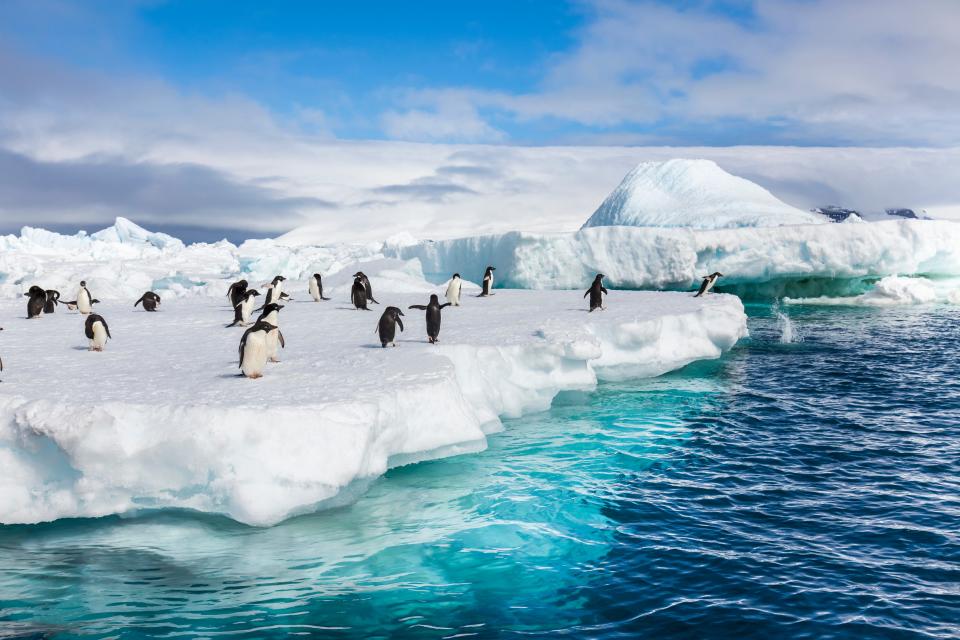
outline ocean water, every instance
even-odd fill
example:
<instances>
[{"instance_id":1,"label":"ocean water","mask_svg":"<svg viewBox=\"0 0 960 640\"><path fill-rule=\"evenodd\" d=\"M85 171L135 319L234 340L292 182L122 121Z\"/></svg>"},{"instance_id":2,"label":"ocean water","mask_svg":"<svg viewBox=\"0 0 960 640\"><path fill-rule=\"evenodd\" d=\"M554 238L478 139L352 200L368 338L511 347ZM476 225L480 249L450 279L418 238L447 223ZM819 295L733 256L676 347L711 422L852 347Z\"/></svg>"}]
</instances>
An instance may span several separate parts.
<instances>
[{"instance_id":1,"label":"ocean water","mask_svg":"<svg viewBox=\"0 0 960 640\"><path fill-rule=\"evenodd\" d=\"M698 364L655 380L603 385L594 393L561 395L550 411L507 422L505 432L492 437L488 451L396 469L374 482L354 504L263 529L245 527L223 518L171 512L0 528L0 635L33 638L413 637L888 638L960 638L960 310L956 307L883 309L751 306L751 336L719 361Z\"/></svg>"}]
</instances>

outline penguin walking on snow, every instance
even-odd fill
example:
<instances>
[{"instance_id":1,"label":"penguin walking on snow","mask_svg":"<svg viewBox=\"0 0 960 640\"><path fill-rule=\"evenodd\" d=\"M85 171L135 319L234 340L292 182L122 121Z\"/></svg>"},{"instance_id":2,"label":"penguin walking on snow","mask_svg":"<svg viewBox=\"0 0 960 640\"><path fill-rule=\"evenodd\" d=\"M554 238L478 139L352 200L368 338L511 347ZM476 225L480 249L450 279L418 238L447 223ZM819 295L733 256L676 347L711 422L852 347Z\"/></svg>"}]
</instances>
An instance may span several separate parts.
<instances>
[{"instance_id":1,"label":"penguin walking on snow","mask_svg":"<svg viewBox=\"0 0 960 640\"><path fill-rule=\"evenodd\" d=\"M245 326L248 324L254 304L254 298L260 295L258 291L254 289L246 289L240 302L234 306L234 321L226 327L231 327L236 325Z\"/></svg>"},{"instance_id":2,"label":"penguin walking on snow","mask_svg":"<svg viewBox=\"0 0 960 640\"><path fill-rule=\"evenodd\" d=\"M353 284L351 288L351 300L357 310L369 310L367 306L367 290L363 283L363 279L359 276L355 276Z\"/></svg>"},{"instance_id":3,"label":"penguin walking on snow","mask_svg":"<svg viewBox=\"0 0 960 640\"><path fill-rule=\"evenodd\" d=\"M478 297L485 297L493 295L492 291L494 284L494 276L493 272L497 269L492 266L487 266L482 282L482 291Z\"/></svg>"},{"instance_id":4,"label":"penguin walking on snow","mask_svg":"<svg viewBox=\"0 0 960 640\"><path fill-rule=\"evenodd\" d=\"M46 290L46 302L44 306L44 314L51 314L55 312L55 308L58 303L60 296L60 292L56 290Z\"/></svg>"},{"instance_id":5,"label":"penguin walking on snow","mask_svg":"<svg viewBox=\"0 0 960 640\"><path fill-rule=\"evenodd\" d=\"M279 362L278 353L278 348L285 348L285 342L282 334L279 328L279 312L284 306L276 303L270 303L263 306L262 312L256 323L264 322L275 327L266 333L266 353L267 357L270 362Z\"/></svg>"},{"instance_id":6,"label":"penguin walking on snow","mask_svg":"<svg viewBox=\"0 0 960 640\"><path fill-rule=\"evenodd\" d=\"M411 305L408 309L417 309L426 311L426 323L429 342L432 344L437 344L441 323L441 311L444 307L451 306L452 303L445 303L441 305L436 294L432 294L428 305Z\"/></svg>"},{"instance_id":7,"label":"penguin walking on snow","mask_svg":"<svg viewBox=\"0 0 960 640\"><path fill-rule=\"evenodd\" d=\"M386 348L388 344L395 347L396 328L399 326L401 333L404 329L403 324L399 317L404 315L399 308L390 306L385 309L378 323L377 331L383 348Z\"/></svg>"},{"instance_id":8,"label":"penguin walking on snow","mask_svg":"<svg viewBox=\"0 0 960 640\"><path fill-rule=\"evenodd\" d=\"M714 272L704 278L698 291L694 297L700 297L707 293L712 289L719 277L724 275L718 272Z\"/></svg>"},{"instance_id":9,"label":"penguin walking on snow","mask_svg":"<svg viewBox=\"0 0 960 640\"><path fill-rule=\"evenodd\" d=\"M107 323L100 315L93 313L88 315L85 322L85 334L89 341L90 351L103 351L105 345L108 338L112 339Z\"/></svg>"},{"instance_id":10,"label":"penguin walking on snow","mask_svg":"<svg viewBox=\"0 0 960 640\"><path fill-rule=\"evenodd\" d=\"M241 279L231 284L228 290L227 295L232 307L236 307L241 302L248 287L248 281L245 279Z\"/></svg>"},{"instance_id":11,"label":"penguin walking on snow","mask_svg":"<svg viewBox=\"0 0 960 640\"><path fill-rule=\"evenodd\" d=\"M358 271L354 276L355 278L359 277L360 278L365 289L366 300L372 302L376 304L380 304L373 296L371 283L368 277L362 271Z\"/></svg>"},{"instance_id":12,"label":"penguin walking on snow","mask_svg":"<svg viewBox=\"0 0 960 640\"><path fill-rule=\"evenodd\" d=\"M454 306L460 306L460 298L462 286L462 280L459 273L454 273L446 290L445 296L449 303Z\"/></svg>"},{"instance_id":13,"label":"penguin walking on snow","mask_svg":"<svg viewBox=\"0 0 960 640\"><path fill-rule=\"evenodd\" d=\"M43 314L47 299L45 290L38 286L34 285L29 288L28 292L23 295L29 298L27 305L27 318L30 319L39 317Z\"/></svg>"},{"instance_id":14,"label":"penguin walking on snow","mask_svg":"<svg viewBox=\"0 0 960 640\"><path fill-rule=\"evenodd\" d=\"M316 303L322 300L328 300L330 299L323 296L323 287L321 274L315 272L309 280L308 289L311 296Z\"/></svg>"},{"instance_id":15,"label":"penguin walking on snow","mask_svg":"<svg viewBox=\"0 0 960 640\"><path fill-rule=\"evenodd\" d=\"M239 347L239 366L244 376L254 379L262 377L268 357L267 348L267 334L278 328L263 320L257 322L245 331L241 339Z\"/></svg>"},{"instance_id":16,"label":"penguin walking on snow","mask_svg":"<svg viewBox=\"0 0 960 640\"><path fill-rule=\"evenodd\" d=\"M605 308L602 304L602 298L603 294L608 294L608 292L603 286L602 280L605 277L604 274L597 274L591 286L584 295L584 297L590 296L589 300L590 308L590 313L598 308L604 310Z\"/></svg>"},{"instance_id":17,"label":"penguin walking on snow","mask_svg":"<svg viewBox=\"0 0 960 640\"><path fill-rule=\"evenodd\" d=\"M155 312L161 301L160 296L152 291L148 291L141 296L134 304L135 307L142 303L144 310L148 312Z\"/></svg>"}]
</instances>

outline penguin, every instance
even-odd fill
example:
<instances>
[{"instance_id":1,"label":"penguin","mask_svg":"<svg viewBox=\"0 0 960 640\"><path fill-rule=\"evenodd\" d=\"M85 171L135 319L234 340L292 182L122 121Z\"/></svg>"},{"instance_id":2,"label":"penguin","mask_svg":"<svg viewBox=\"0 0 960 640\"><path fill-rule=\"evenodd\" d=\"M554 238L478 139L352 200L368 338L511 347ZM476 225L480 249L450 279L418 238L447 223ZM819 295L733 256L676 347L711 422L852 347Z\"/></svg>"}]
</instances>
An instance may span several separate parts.
<instances>
[{"instance_id":1,"label":"penguin","mask_svg":"<svg viewBox=\"0 0 960 640\"><path fill-rule=\"evenodd\" d=\"M27 293L23 294L29 298L27 306L28 319L40 317L43 313L47 298L45 290L35 285L30 287Z\"/></svg>"},{"instance_id":2,"label":"penguin","mask_svg":"<svg viewBox=\"0 0 960 640\"><path fill-rule=\"evenodd\" d=\"M366 291L366 300L370 301L376 304L381 304L374 299L372 292L372 287L369 278L362 271L358 271L354 276L355 278L359 277Z\"/></svg>"},{"instance_id":3,"label":"penguin","mask_svg":"<svg viewBox=\"0 0 960 640\"><path fill-rule=\"evenodd\" d=\"M262 377L268 356L267 351L267 334L277 328L263 320L257 322L243 333L239 346L239 366L244 376L254 379Z\"/></svg>"},{"instance_id":4,"label":"penguin","mask_svg":"<svg viewBox=\"0 0 960 640\"><path fill-rule=\"evenodd\" d=\"M308 284L309 293L316 302L323 300L328 300L330 299L323 296L323 286L321 276L319 273L314 273L312 277L309 280L309 286Z\"/></svg>"},{"instance_id":5,"label":"penguin","mask_svg":"<svg viewBox=\"0 0 960 640\"><path fill-rule=\"evenodd\" d=\"M359 275L355 277L351 290L351 300L357 310L369 310L367 306L367 290L363 283L363 279Z\"/></svg>"},{"instance_id":6,"label":"penguin","mask_svg":"<svg viewBox=\"0 0 960 640\"><path fill-rule=\"evenodd\" d=\"M3 367L2 358L0 358L0 372L4 371L3 370ZM0 331L3 331L3 329L4 328L0 327Z\"/></svg>"},{"instance_id":7,"label":"penguin","mask_svg":"<svg viewBox=\"0 0 960 640\"><path fill-rule=\"evenodd\" d=\"M245 279L241 279L231 284L228 290L227 295L232 307L236 307L241 302L248 287L248 281Z\"/></svg>"},{"instance_id":8,"label":"penguin","mask_svg":"<svg viewBox=\"0 0 960 640\"><path fill-rule=\"evenodd\" d=\"M702 283L698 291L694 297L699 297L709 292L710 290L715 284L718 278L724 275L718 272L714 272L704 278Z\"/></svg>"},{"instance_id":9,"label":"penguin","mask_svg":"<svg viewBox=\"0 0 960 640\"><path fill-rule=\"evenodd\" d=\"M276 291L276 295L279 296L283 293L283 282L287 279L281 275L276 275L269 284L263 286L272 286Z\"/></svg>"},{"instance_id":10,"label":"penguin","mask_svg":"<svg viewBox=\"0 0 960 640\"><path fill-rule=\"evenodd\" d=\"M592 284L584 295L585 299L589 294L590 313L598 308L604 310L605 308L602 304L602 298L603 294L608 294L608 292L603 286L602 280L605 277L604 274L597 274Z\"/></svg>"},{"instance_id":11,"label":"penguin","mask_svg":"<svg viewBox=\"0 0 960 640\"><path fill-rule=\"evenodd\" d=\"M290 296L273 284L267 285L267 290L264 305L275 303L282 300L289 300Z\"/></svg>"},{"instance_id":12,"label":"penguin","mask_svg":"<svg viewBox=\"0 0 960 640\"><path fill-rule=\"evenodd\" d=\"M93 297L87 288L85 281L81 281L75 302L76 307L80 312L80 313L85 315L92 312L92 306L94 302Z\"/></svg>"},{"instance_id":13,"label":"penguin","mask_svg":"<svg viewBox=\"0 0 960 640\"><path fill-rule=\"evenodd\" d=\"M396 328L398 325L402 333L404 329L403 324L399 317L404 315L399 308L390 306L385 309L378 323L377 330L383 349L389 344L395 347Z\"/></svg>"},{"instance_id":14,"label":"penguin","mask_svg":"<svg viewBox=\"0 0 960 640\"><path fill-rule=\"evenodd\" d=\"M452 304L448 302L441 305L436 294L432 294L428 305L411 305L408 309L417 309L426 311L426 320L428 339L431 344L437 344L441 323L441 310L446 307Z\"/></svg>"},{"instance_id":15,"label":"penguin","mask_svg":"<svg viewBox=\"0 0 960 640\"><path fill-rule=\"evenodd\" d=\"M279 312L284 306L276 303L272 303L264 305L262 314L258 318L256 323L264 322L276 327L266 333L266 350L267 356L270 362L279 362L278 356L278 343L280 348L285 348L285 342L282 334L279 328Z\"/></svg>"},{"instance_id":16,"label":"penguin","mask_svg":"<svg viewBox=\"0 0 960 640\"><path fill-rule=\"evenodd\" d=\"M44 314L51 314L55 312L55 308L58 303L60 295L60 292L56 290L46 290L46 302L44 306Z\"/></svg>"},{"instance_id":17,"label":"penguin","mask_svg":"<svg viewBox=\"0 0 960 640\"><path fill-rule=\"evenodd\" d=\"M234 321L226 327L231 327L236 325L245 326L249 323L250 316L253 309L254 301L254 297L259 296L259 292L254 289L246 289L244 293L243 297L239 303L234 308L235 314Z\"/></svg>"},{"instance_id":18,"label":"penguin","mask_svg":"<svg viewBox=\"0 0 960 640\"><path fill-rule=\"evenodd\" d=\"M459 273L454 273L446 290L445 298L454 306L460 306L460 297L462 286L462 280Z\"/></svg>"},{"instance_id":19,"label":"penguin","mask_svg":"<svg viewBox=\"0 0 960 640\"><path fill-rule=\"evenodd\" d=\"M497 269L492 266L487 266L482 282L483 288L481 294L477 297L484 297L492 295L492 291L494 283L494 276L493 272Z\"/></svg>"},{"instance_id":20,"label":"penguin","mask_svg":"<svg viewBox=\"0 0 960 640\"><path fill-rule=\"evenodd\" d=\"M90 313L86 319L85 324L85 335L90 341L90 351L103 351L104 346L108 338L112 338L108 327L103 317L94 313Z\"/></svg>"},{"instance_id":21,"label":"penguin","mask_svg":"<svg viewBox=\"0 0 960 640\"><path fill-rule=\"evenodd\" d=\"M161 303L161 297L152 291L148 291L141 296L134 304L135 308L138 304L142 303L144 310L148 312L154 312L157 310L157 306Z\"/></svg>"}]
</instances>

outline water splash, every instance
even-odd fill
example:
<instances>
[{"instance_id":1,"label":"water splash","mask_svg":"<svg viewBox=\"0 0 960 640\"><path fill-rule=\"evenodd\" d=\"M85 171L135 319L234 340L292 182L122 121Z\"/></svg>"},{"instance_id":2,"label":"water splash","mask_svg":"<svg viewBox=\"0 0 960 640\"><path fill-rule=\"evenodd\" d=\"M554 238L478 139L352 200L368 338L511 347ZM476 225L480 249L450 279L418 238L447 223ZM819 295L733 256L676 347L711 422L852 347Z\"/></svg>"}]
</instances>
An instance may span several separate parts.
<instances>
[{"instance_id":1,"label":"water splash","mask_svg":"<svg viewBox=\"0 0 960 640\"><path fill-rule=\"evenodd\" d=\"M772 310L777 321L777 324L780 331L780 337L779 342L782 344L789 344L798 343L803 341L803 337L800 331L793 322L787 313L781 309L779 300L772 305Z\"/></svg>"}]
</instances>

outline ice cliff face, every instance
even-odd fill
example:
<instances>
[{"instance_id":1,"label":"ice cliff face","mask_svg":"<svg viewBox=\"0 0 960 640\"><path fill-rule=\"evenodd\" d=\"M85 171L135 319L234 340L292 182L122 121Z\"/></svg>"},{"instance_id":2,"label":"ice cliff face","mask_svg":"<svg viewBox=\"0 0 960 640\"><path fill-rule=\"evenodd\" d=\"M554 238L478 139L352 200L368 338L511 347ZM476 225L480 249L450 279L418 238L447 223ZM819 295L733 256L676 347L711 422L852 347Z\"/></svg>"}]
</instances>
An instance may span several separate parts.
<instances>
[{"instance_id":1,"label":"ice cliff face","mask_svg":"<svg viewBox=\"0 0 960 640\"><path fill-rule=\"evenodd\" d=\"M640 163L624 177L622 181L584 224L584 228L603 226L680 227L703 229L770 226L824 223L822 217L789 206L755 183L728 173L711 160L674 159L669 161Z\"/></svg>"}]
</instances>

